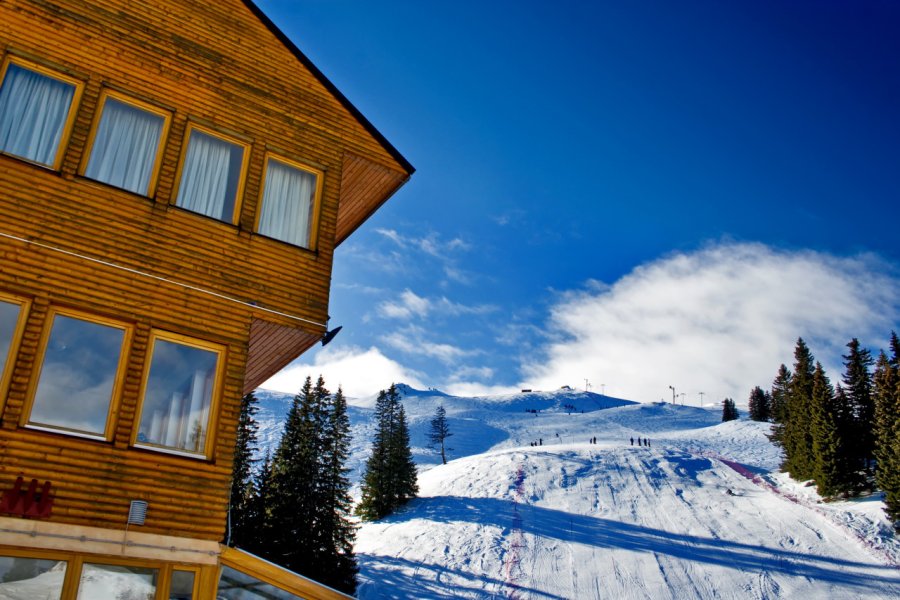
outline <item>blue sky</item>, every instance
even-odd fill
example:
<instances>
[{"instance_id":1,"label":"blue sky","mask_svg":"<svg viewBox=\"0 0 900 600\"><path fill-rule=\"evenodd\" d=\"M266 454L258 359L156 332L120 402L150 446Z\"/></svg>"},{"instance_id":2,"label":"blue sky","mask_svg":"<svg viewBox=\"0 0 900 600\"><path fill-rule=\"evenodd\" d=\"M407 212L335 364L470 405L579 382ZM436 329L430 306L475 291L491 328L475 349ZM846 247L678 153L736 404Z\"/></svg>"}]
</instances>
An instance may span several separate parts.
<instances>
[{"instance_id":1,"label":"blue sky","mask_svg":"<svg viewBox=\"0 0 900 600\"><path fill-rule=\"evenodd\" d=\"M671 384L692 403L730 396L743 401L752 385L768 385L781 362L790 362L794 339L803 335L836 380L842 344L854 336L877 349L900 320L900 235L900 146L900 7L891 2L474 2L387 2L259 0L258 5L418 169L412 180L336 252L331 309L332 323L345 329L324 351L310 351L266 386L291 391L305 373L324 373L329 384L355 394L373 393L395 380L462 393L591 384L594 390L647 402L671 394Z\"/></svg>"}]
</instances>

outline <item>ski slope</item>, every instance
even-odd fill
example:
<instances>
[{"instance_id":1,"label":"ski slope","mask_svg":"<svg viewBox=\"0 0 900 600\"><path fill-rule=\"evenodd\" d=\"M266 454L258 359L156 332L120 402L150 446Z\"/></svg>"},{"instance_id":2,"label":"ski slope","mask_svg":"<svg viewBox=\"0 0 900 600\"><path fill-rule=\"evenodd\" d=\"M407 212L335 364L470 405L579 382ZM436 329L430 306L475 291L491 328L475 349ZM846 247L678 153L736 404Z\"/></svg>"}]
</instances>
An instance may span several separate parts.
<instances>
[{"instance_id":1,"label":"ski slope","mask_svg":"<svg viewBox=\"0 0 900 600\"><path fill-rule=\"evenodd\" d=\"M767 438L770 425L743 420L721 423L720 409L635 403L571 389L478 398L465 398L402 387L414 452L420 471L420 496L395 515L360 527L355 548L360 566L359 599L617 599L797 598L810 599L900 598L900 544L889 528L878 497L823 504L813 490L778 473L781 453ZM351 400L354 477L361 475L371 436L373 398ZM453 436L448 441L455 459L444 466L426 443L428 423L438 405L445 406ZM287 401L265 396L264 411L277 412L274 403ZM651 448L636 445L638 438L650 438Z\"/></svg>"},{"instance_id":2,"label":"ski slope","mask_svg":"<svg viewBox=\"0 0 900 600\"><path fill-rule=\"evenodd\" d=\"M720 423L720 412L665 404L641 404L571 414L549 406L542 414L521 414L506 402L493 400L457 413L484 412L466 424L477 432L481 427L503 431L491 450L428 468L420 474L420 496L401 512L378 523L363 524L355 547L361 566L360 598L656 599L663 598L900 598L900 549L871 501L859 511L850 501L833 507L817 504L815 493L776 474L781 454L767 439L769 425L745 421ZM651 448L631 446L630 437L650 437ZM406 408L414 416L423 398L407 397ZM543 439L543 446L531 447L530 439Z\"/></svg>"}]
</instances>

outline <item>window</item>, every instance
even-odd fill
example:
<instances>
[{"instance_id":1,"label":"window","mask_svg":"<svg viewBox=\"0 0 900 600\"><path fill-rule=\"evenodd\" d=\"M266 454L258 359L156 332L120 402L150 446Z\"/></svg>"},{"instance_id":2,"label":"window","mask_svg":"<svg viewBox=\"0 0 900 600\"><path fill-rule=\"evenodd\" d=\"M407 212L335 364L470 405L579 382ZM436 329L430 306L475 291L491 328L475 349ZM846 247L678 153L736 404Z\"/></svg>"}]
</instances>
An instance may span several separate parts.
<instances>
[{"instance_id":1,"label":"window","mask_svg":"<svg viewBox=\"0 0 900 600\"><path fill-rule=\"evenodd\" d=\"M0 295L0 394L5 390L7 378L11 372L17 343L21 336L21 331L24 325L24 319L26 303ZM2 401L0 401L0 407L2 407Z\"/></svg>"},{"instance_id":2,"label":"window","mask_svg":"<svg viewBox=\"0 0 900 600\"><path fill-rule=\"evenodd\" d=\"M194 596L194 592L196 575L194 571L189 571L174 569L171 574L171 579L169 593L169 600L193 600Z\"/></svg>"},{"instance_id":3,"label":"window","mask_svg":"<svg viewBox=\"0 0 900 600\"><path fill-rule=\"evenodd\" d=\"M222 566L217 593L217 598L223 600L301 600L300 597L246 573L239 571L228 566Z\"/></svg>"},{"instance_id":4,"label":"window","mask_svg":"<svg viewBox=\"0 0 900 600\"><path fill-rule=\"evenodd\" d=\"M84 175L90 178L143 195L152 195L155 178L159 163L161 145L168 127L168 115L155 108L118 97L107 91L102 100L102 108L94 131L92 145Z\"/></svg>"},{"instance_id":5,"label":"window","mask_svg":"<svg viewBox=\"0 0 900 600\"><path fill-rule=\"evenodd\" d=\"M241 177L246 153L245 146L227 141L193 126L189 126L187 149L182 163L180 183L176 202L177 206L233 224L237 221Z\"/></svg>"},{"instance_id":6,"label":"window","mask_svg":"<svg viewBox=\"0 0 900 600\"><path fill-rule=\"evenodd\" d=\"M59 599L61 596L68 562L55 560L14 556L0 556L0 598L22 598Z\"/></svg>"},{"instance_id":7,"label":"window","mask_svg":"<svg viewBox=\"0 0 900 600\"><path fill-rule=\"evenodd\" d=\"M314 170L271 157L266 159L266 169L263 190L262 206L259 212L257 231L262 234L298 246L313 249L318 199L321 192L322 173Z\"/></svg>"},{"instance_id":8,"label":"window","mask_svg":"<svg viewBox=\"0 0 900 600\"><path fill-rule=\"evenodd\" d=\"M48 320L49 326L41 347L40 370L27 414L27 425L37 428L56 429L108 440L112 428L113 412L110 408L117 397L122 374L124 350L131 334L127 326L97 318L81 316L58 309L52 309Z\"/></svg>"},{"instance_id":9,"label":"window","mask_svg":"<svg viewBox=\"0 0 900 600\"><path fill-rule=\"evenodd\" d=\"M223 350L220 346L171 334L155 332L151 335L148 366L145 376L138 428L135 441L138 446L165 449L176 453L195 456L206 456L211 446L209 433L214 401L218 394L218 381Z\"/></svg>"},{"instance_id":10,"label":"window","mask_svg":"<svg viewBox=\"0 0 900 600\"><path fill-rule=\"evenodd\" d=\"M159 569L133 566L83 563L77 596L78 600L113 599L144 600L154 600L159 576Z\"/></svg>"},{"instance_id":11,"label":"window","mask_svg":"<svg viewBox=\"0 0 900 600\"><path fill-rule=\"evenodd\" d=\"M7 61L0 77L2 81L0 88L0 151L52 168L57 168L61 159L63 142L74 118L74 106L81 89L80 84L37 67L27 67L17 62Z\"/></svg>"}]
</instances>

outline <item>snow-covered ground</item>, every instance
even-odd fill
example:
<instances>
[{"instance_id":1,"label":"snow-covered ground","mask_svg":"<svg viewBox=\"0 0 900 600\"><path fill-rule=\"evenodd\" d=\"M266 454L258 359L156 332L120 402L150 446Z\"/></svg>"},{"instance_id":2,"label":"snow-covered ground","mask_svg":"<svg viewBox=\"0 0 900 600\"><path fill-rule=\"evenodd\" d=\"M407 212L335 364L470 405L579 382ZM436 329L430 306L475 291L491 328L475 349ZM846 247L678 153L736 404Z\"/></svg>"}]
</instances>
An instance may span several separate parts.
<instances>
[{"instance_id":1,"label":"snow-covered ground","mask_svg":"<svg viewBox=\"0 0 900 600\"><path fill-rule=\"evenodd\" d=\"M420 475L420 497L396 514L380 522L361 525L355 549L361 565L359 598L506 598L510 599L671 598L900 598L900 544L890 530L878 497L823 504L812 487L796 483L777 471L781 453L767 440L769 425L746 421L720 423L720 410L664 404L639 404L571 390L482 398L460 398L403 388ZM424 442L429 420L439 403L445 406L454 435L449 441L455 460L444 466ZM368 448L372 399L362 399L351 406L354 440L353 464L360 473ZM650 438L651 448L636 445L637 438ZM263 395L265 408L274 403L274 396Z\"/></svg>"}]
</instances>

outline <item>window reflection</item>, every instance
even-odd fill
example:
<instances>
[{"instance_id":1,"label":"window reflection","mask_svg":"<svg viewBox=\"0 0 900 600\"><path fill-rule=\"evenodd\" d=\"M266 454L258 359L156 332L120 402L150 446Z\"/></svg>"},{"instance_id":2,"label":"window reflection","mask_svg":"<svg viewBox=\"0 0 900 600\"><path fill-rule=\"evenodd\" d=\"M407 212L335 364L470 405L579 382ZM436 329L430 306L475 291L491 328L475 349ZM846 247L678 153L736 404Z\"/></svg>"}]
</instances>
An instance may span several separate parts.
<instances>
[{"instance_id":1,"label":"window reflection","mask_svg":"<svg viewBox=\"0 0 900 600\"><path fill-rule=\"evenodd\" d=\"M191 571L173 570L171 577L169 600L192 600L194 587L195 573Z\"/></svg>"},{"instance_id":2,"label":"window reflection","mask_svg":"<svg viewBox=\"0 0 900 600\"><path fill-rule=\"evenodd\" d=\"M105 433L125 336L124 328L97 323L57 313L53 315L50 333L44 353L34 399L29 419L30 424L71 430L101 436Z\"/></svg>"},{"instance_id":3,"label":"window reflection","mask_svg":"<svg viewBox=\"0 0 900 600\"><path fill-rule=\"evenodd\" d=\"M4 372L7 362L10 358L9 353L15 333L20 313L20 305L0 300L0 377Z\"/></svg>"},{"instance_id":4,"label":"window reflection","mask_svg":"<svg viewBox=\"0 0 900 600\"><path fill-rule=\"evenodd\" d=\"M149 568L126 566L84 563L82 570L77 596L78 600L120 599L125 600L155 600L158 577L158 570Z\"/></svg>"},{"instance_id":5,"label":"window reflection","mask_svg":"<svg viewBox=\"0 0 900 600\"><path fill-rule=\"evenodd\" d=\"M156 337L152 347L152 357L145 387L140 424L137 439L138 443L154 445L199 454L204 454L209 419L218 361L218 352Z\"/></svg>"},{"instance_id":6,"label":"window reflection","mask_svg":"<svg viewBox=\"0 0 900 600\"><path fill-rule=\"evenodd\" d=\"M0 598L8 600L60 599L67 566L66 561L47 560L23 557L0 556Z\"/></svg>"},{"instance_id":7,"label":"window reflection","mask_svg":"<svg viewBox=\"0 0 900 600\"><path fill-rule=\"evenodd\" d=\"M217 592L217 600L292 600L302 598L251 576L223 565Z\"/></svg>"}]
</instances>

